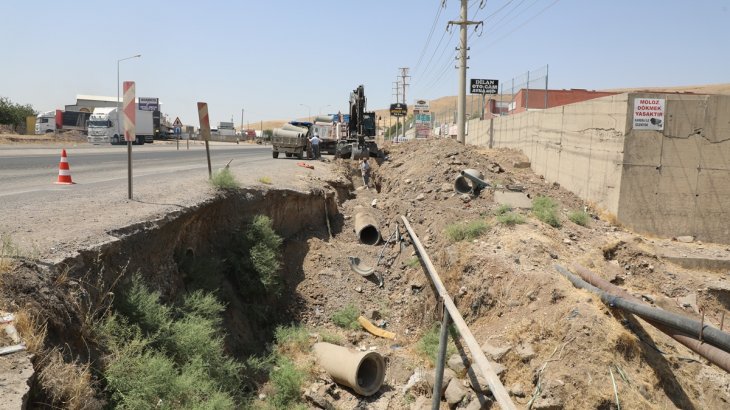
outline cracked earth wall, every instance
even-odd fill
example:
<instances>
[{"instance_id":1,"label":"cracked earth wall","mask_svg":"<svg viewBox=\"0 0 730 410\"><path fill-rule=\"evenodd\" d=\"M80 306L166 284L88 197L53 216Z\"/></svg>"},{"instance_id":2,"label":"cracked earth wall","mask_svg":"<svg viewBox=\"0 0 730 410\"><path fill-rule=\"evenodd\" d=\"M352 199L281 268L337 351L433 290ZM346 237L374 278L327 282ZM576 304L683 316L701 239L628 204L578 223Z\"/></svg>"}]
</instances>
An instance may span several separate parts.
<instances>
[{"instance_id":1,"label":"cracked earth wall","mask_svg":"<svg viewBox=\"0 0 730 410\"><path fill-rule=\"evenodd\" d=\"M704 241L730 243L730 227L721 222L730 220L730 194L730 96L652 93L620 94L569 105L497 118L482 121L470 120L467 144L519 149L529 157L533 171L543 176L547 182L556 182L613 215L624 225L638 232L668 237L690 235ZM663 131L640 131L632 129L634 98L665 98L665 127Z\"/></svg>"}]
</instances>

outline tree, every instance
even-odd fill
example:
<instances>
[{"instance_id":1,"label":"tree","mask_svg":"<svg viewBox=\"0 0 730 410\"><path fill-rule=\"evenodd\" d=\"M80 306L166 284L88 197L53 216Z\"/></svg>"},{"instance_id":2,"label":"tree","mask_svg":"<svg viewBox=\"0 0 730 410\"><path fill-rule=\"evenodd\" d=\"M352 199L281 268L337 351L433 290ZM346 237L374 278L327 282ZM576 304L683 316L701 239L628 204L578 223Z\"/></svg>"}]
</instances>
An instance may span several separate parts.
<instances>
[{"instance_id":1,"label":"tree","mask_svg":"<svg viewBox=\"0 0 730 410\"><path fill-rule=\"evenodd\" d=\"M0 97L0 124L11 125L15 127L23 125L27 116L35 116L37 113L30 104L22 105L12 102L8 97Z\"/></svg>"}]
</instances>

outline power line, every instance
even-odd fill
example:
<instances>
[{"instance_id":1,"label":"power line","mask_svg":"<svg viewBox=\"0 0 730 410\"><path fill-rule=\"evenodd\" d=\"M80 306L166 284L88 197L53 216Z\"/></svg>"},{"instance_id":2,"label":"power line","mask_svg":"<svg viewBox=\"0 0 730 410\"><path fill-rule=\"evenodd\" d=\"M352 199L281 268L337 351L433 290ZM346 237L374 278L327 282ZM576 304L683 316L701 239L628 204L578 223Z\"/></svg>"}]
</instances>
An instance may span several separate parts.
<instances>
[{"instance_id":1,"label":"power line","mask_svg":"<svg viewBox=\"0 0 730 410\"><path fill-rule=\"evenodd\" d=\"M559 2L561 0L555 0L551 3L545 7L516 27L490 43L489 43L484 46L478 49L482 50L486 49L498 43L502 40L516 31L520 29L539 16L545 12Z\"/></svg>"},{"instance_id":2,"label":"power line","mask_svg":"<svg viewBox=\"0 0 730 410\"><path fill-rule=\"evenodd\" d=\"M445 6L445 0L443 0L439 6L430 31L425 44L420 55L417 63L413 71L416 73L428 48L442 11Z\"/></svg>"}]
</instances>

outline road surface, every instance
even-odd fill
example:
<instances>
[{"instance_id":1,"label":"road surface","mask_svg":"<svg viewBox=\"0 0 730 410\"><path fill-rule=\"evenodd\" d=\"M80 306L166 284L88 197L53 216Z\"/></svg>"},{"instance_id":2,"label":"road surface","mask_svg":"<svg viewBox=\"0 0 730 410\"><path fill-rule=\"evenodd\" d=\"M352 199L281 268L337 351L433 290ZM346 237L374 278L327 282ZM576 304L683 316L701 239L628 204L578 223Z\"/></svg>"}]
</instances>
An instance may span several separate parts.
<instances>
[{"instance_id":1,"label":"road surface","mask_svg":"<svg viewBox=\"0 0 730 410\"><path fill-rule=\"evenodd\" d=\"M143 221L158 218L169 212L196 205L214 196L217 190L209 184L205 147L201 142L191 142L190 149L182 141L179 152L174 142L156 142L150 145L133 146L133 200L127 199L127 146L93 146L85 143L67 144L66 148L73 185L56 185L62 146L0 145L0 234L22 248L24 254L50 261L58 261L82 249L110 240L109 231ZM222 168L231 160L230 170L242 186L260 186L263 190L271 187L307 190L314 180L329 179L331 163L308 161L315 169L296 166L301 160L286 158L272 159L270 146L210 142L213 173Z\"/></svg>"}]
</instances>

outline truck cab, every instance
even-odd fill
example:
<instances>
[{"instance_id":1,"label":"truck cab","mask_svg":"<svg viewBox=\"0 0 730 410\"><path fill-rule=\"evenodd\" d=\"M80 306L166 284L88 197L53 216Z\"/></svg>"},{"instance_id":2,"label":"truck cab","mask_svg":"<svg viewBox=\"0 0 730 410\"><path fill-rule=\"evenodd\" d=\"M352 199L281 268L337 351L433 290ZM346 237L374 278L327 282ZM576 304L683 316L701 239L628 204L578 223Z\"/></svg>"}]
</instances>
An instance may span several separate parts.
<instances>
[{"instance_id":1,"label":"truck cab","mask_svg":"<svg viewBox=\"0 0 730 410\"><path fill-rule=\"evenodd\" d=\"M35 129L35 134L52 133L56 131L56 111L48 111L37 115Z\"/></svg>"},{"instance_id":2,"label":"truck cab","mask_svg":"<svg viewBox=\"0 0 730 410\"><path fill-rule=\"evenodd\" d=\"M110 143L114 145L119 144L125 144L124 137L124 129L123 125L120 121L117 108L109 107L97 107L93 112L88 121L88 135L87 139L90 144L105 144ZM142 133L137 133L134 144L141 145L145 143L146 136ZM150 129L151 127L151 111L150 114Z\"/></svg>"}]
</instances>

